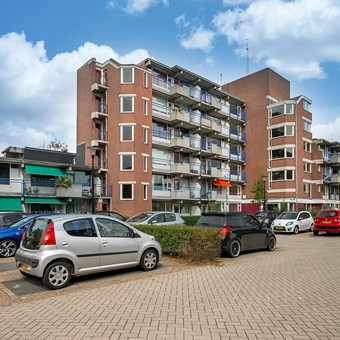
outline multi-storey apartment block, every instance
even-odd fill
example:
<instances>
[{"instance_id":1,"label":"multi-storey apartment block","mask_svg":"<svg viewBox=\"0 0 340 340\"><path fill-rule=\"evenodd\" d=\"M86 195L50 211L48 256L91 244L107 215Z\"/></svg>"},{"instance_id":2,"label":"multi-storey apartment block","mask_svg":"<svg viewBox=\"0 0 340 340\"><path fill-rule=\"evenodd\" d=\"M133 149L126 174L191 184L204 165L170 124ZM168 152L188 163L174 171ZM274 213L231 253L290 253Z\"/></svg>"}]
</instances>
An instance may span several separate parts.
<instances>
[{"instance_id":1,"label":"multi-storey apartment block","mask_svg":"<svg viewBox=\"0 0 340 340\"><path fill-rule=\"evenodd\" d=\"M259 207L252 203L253 195L252 191L254 183L259 176L264 176L268 198L268 208L276 207L283 203L288 203L288 209L298 209L303 206L307 208L312 208L314 203L313 198L313 192L318 182L323 177L317 178L317 174L313 172L312 141L311 123L312 125L311 100L302 95L294 98L290 98L290 85L289 81L267 68L227 84L221 88L243 98L246 104L248 115L247 125L245 129L247 136L247 163L245 167L247 174L247 183L245 187L243 199L244 199L243 209L252 212ZM249 152L248 146L250 146L254 152Z\"/></svg>"},{"instance_id":2,"label":"multi-storey apartment block","mask_svg":"<svg viewBox=\"0 0 340 340\"><path fill-rule=\"evenodd\" d=\"M102 199L98 204L100 209L116 210L125 215L131 215L140 211L155 210L165 210L194 215L208 209L210 205L216 205L223 210L241 210L242 189L246 181L244 166L246 159L244 148L246 137L244 130L246 123L244 104L241 100L221 90L219 85L178 66L170 67L149 58L137 65L123 65L111 59L102 64L92 58L78 70L77 117L77 154L89 165L91 161L91 148L100 174L97 180L101 183L112 185L113 193L112 200Z\"/></svg>"}]
</instances>

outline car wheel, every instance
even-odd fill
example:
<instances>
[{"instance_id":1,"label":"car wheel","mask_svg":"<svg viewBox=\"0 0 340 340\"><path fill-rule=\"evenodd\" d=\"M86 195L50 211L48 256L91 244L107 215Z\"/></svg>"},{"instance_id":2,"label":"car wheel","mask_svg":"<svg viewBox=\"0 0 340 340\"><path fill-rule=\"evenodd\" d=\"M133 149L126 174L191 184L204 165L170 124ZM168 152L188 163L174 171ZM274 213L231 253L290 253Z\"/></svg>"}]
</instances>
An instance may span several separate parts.
<instances>
[{"instance_id":1,"label":"car wheel","mask_svg":"<svg viewBox=\"0 0 340 340\"><path fill-rule=\"evenodd\" d=\"M71 267L68 263L64 262L55 262L48 266L45 271L42 280L45 285L50 289L59 289L63 288L70 282L72 273L71 272Z\"/></svg>"},{"instance_id":2,"label":"car wheel","mask_svg":"<svg viewBox=\"0 0 340 340\"><path fill-rule=\"evenodd\" d=\"M158 256L157 252L151 249L147 250L143 253L143 254L140 261L140 267L145 271L149 271L155 269L158 263Z\"/></svg>"},{"instance_id":3,"label":"car wheel","mask_svg":"<svg viewBox=\"0 0 340 340\"><path fill-rule=\"evenodd\" d=\"M239 241L237 240L232 240L229 246L228 255L233 258L234 258L238 257L241 251L241 245Z\"/></svg>"},{"instance_id":4,"label":"car wheel","mask_svg":"<svg viewBox=\"0 0 340 340\"><path fill-rule=\"evenodd\" d=\"M314 236L318 236L319 235L319 231L317 231L313 230L313 234Z\"/></svg>"},{"instance_id":5,"label":"car wheel","mask_svg":"<svg viewBox=\"0 0 340 340\"><path fill-rule=\"evenodd\" d=\"M10 239L5 239L0 242L0 256L1 258L5 258L14 256L18 247L17 246L16 242Z\"/></svg>"},{"instance_id":6,"label":"car wheel","mask_svg":"<svg viewBox=\"0 0 340 340\"><path fill-rule=\"evenodd\" d=\"M268 251L272 251L275 250L276 246L276 238L273 236L271 236L268 241L267 248Z\"/></svg>"},{"instance_id":7,"label":"car wheel","mask_svg":"<svg viewBox=\"0 0 340 340\"><path fill-rule=\"evenodd\" d=\"M297 226L295 226L293 230L294 235L295 234L298 234L299 232L299 227Z\"/></svg>"}]
</instances>

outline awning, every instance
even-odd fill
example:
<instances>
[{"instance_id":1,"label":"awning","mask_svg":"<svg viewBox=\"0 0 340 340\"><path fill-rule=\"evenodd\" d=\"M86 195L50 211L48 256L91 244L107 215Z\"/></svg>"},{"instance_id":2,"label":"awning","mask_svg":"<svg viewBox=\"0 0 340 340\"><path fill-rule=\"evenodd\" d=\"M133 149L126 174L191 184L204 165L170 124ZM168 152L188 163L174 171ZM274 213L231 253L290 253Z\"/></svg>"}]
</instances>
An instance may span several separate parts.
<instances>
[{"instance_id":1,"label":"awning","mask_svg":"<svg viewBox=\"0 0 340 340\"><path fill-rule=\"evenodd\" d=\"M29 174L39 175L58 176L67 176L66 170L58 168L54 167L48 167L32 165L25 165L26 173Z\"/></svg>"},{"instance_id":2,"label":"awning","mask_svg":"<svg viewBox=\"0 0 340 340\"><path fill-rule=\"evenodd\" d=\"M30 203L47 204L66 204L66 202L64 200L56 198L49 198L41 197L37 197L31 198L33 197L27 197L29 198L25 198L25 203Z\"/></svg>"},{"instance_id":3,"label":"awning","mask_svg":"<svg viewBox=\"0 0 340 340\"><path fill-rule=\"evenodd\" d=\"M223 180L216 180L211 183L216 186L230 187L232 186L230 182L231 181Z\"/></svg>"},{"instance_id":4,"label":"awning","mask_svg":"<svg viewBox=\"0 0 340 340\"><path fill-rule=\"evenodd\" d=\"M19 197L1 197L0 200L0 210L5 211L22 211L22 207L21 200Z\"/></svg>"}]
</instances>

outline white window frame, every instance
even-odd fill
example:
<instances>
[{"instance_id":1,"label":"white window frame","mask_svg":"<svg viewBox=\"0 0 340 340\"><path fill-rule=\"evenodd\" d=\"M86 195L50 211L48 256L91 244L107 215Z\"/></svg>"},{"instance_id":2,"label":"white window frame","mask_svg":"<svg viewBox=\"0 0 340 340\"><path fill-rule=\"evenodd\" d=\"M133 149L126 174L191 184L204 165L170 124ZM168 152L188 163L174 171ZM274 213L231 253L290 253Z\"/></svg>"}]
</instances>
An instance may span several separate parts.
<instances>
[{"instance_id":1,"label":"white window frame","mask_svg":"<svg viewBox=\"0 0 340 340\"><path fill-rule=\"evenodd\" d=\"M143 84L145 88L148 88L148 72L144 72L143 77Z\"/></svg>"},{"instance_id":2,"label":"white window frame","mask_svg":"<svg viewBox=\"0 0 340 340\"><path fill-rule=\"evenodd\" d=\"M148 157L147 155L143 155L143 172L147 172L148 170Z\"/></svg>"},{"instance_id":3,"label":"white window frame","mask_svg":"<svg viewBox=\"0 0 340 340\"><path fill-rule=\"evenodd\" d=\"M311 112L311 103L309 101L305 100L303 100L303 109L309 112Z\"/></svg>"},{"instance_id":4,"label":"white window frame","mask_svg":"<svg viewBox=\"0 0 340 340\"><path fill-rule=\"evenodd\" d=\"M147 184L143 184L143 200L145 200L145 202L148 198L148 186Z\"/></svg>"},{"instance_id":5,"label":"white window frame","mask_svg":"<svg viewBox=\"0 0 340 340\"><path fill-rule=\"evenodd\" d=\"M133 113L134 111L134 100L136 95L130 94L128 95L120 95L120 113ZM124 110L123 104L124 98L131 98L132 103L132 107L131 111L124 111L123 108Z\"/></svg>"},{"instance_id":6,"label":"white window frame","mask_svg":"<svg viewBox=\"0 0 340 340\"><path fill-rule=\"evenodd\" d=\"M272 170L270 173L270 181L272 182L289 181L294 181L294 170L290 169L278 169L276 170ZM280 171L284 172L284 177L283 179L273 180L272 175L273 172L278 172ZM290 179L287 178L287 171L292 171L292 178Z\"/></svg>"},{"instance_id":7,"label":"white window frame","mask_svg":"<svg viewBox=\"0 0 340 340\"><path fill-rule=\"evenodd\" d=\"M313 172L311 170L312 167L311 163L308 162L304 162L304 172L309 173Z\"/></svg>"},{"instance_id":8,"label":"white window frame","mask_svg":"<svg viewBox=\"0 0 340 340\"><path fill-rule=\"evenodd\" d=\"M285 125L281 126L275 126L270 129L270 139L275 139L285 137L291 137L295 135L295 131L294 127L296 127L293 125ZM278 129L283 127L284 129L284 135L276 137L273 137L272 133L274 129ZM287 132L287 128L290 127L292 128L292 134L288 134Z\"/></svg>"},{"instance_id":9,"label":"white window frame","mask_svg":"<svg viewBox=\"0 0 340 340\"><path fill-rule=\"evenodd\" d=\"M312 123L309 121L304 119L303 122L303 130L309 132L313 131L312 130Z\"/></svg>"},{"instance_id":10,"label":"white window frame","mask_svg":"<svg viewBox=\"0 0 340 340\"><path fill-rule=\"evenodd\" d=\"M304 143L303 146L303 150L306 152L311 153L312 145L310 142L306 141L302 142Z\"/></svg>"},{"instance_id":11,"label":"white window frame","mask_svg":"<svg viewBox=\"0 0 340 340\"><path fill-rule=\"evenodd\" d=\"M143 127L143 142L144 144L148 144L148 127Z\"/></svg>"},{"instance_id":12,"label":"white window frame","mask_svg":"<svg viewBox=\"0 0 340 340\"><path fill-rule=\"evenodd\" d=\"M120 187L120 200L126 201L125 200L131 201L134 200L134 192L135 182L121 182L119 183ZM131 185L131 196L133 197L129 198L123 198L123 185Z\"/></svg>"},{"instance_id":13,"label":"white window frame","mask_svg":"<svg viewBox=\"0 0 340 340\"><path fill-rule=\"evenodd\" d=\"M134 170L134 163L135 153L120 153L120 171L127 172L135 171ZM133 169L123 169L123 160L124 156L131 156L132 168Z\"/></svg>"},{"instance_id":14,"label":"white window frame","mask_svg":"<svg viewBox=\"0 0 340 340\"><path fill-rule=\"evenodd\" d=\"M123 142L133 142L134 140L134 130L135 126L134 125L136 124L124 124L120 125L120 141ZM125 127L131 127L132 129L132 139L127 140L123 139L123 131Z\"/></svg>"},{"instance_id":15,"label":"white window frame","mask_svg":"<svg viewBox=\"0 0 340 340\"><path fill-rule=\"evenodd\" d=\"M134 70L136 70L132 67L122 67L121 70L121 84L134 84ZM127 70L131 70L132 72L131 78L132 78L131 82L125 82L124 79L124 71Z\"/></svg>"}]
</instances>

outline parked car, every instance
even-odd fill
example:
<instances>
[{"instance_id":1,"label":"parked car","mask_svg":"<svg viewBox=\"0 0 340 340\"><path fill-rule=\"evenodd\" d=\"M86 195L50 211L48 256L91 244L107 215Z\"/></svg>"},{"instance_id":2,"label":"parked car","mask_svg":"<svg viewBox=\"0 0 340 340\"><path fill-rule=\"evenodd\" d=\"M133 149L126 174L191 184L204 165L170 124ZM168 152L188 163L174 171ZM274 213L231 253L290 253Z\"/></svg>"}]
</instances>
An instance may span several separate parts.
<instances>
[{"instance_id":1,"label":"parked car","mask_svg":"<svg viewBox=\"0 0 340 340\"><path fill-rule=\"evenodd\" d=\"M41 278L44 284L51 289L59 289L65 287L70 281L72 276L77 276L92 273L136 266L140 266L144 270L152 270L156 268L162 254L161 246L154 237L139 231L124 222L107 216L87 214L64 214L37 218L34 223L26 229L20 247L17 251L15 257L17 267L24 276L33 276Z\"/></svg>"},{"instance_id":2,"label":"parked car","mask_svg":"<svg viewBox=\"0 0 340 340\"><path fill-rule=\"evenodd\" d=\"M276 232L282 232L298 234L301 230L313 230L314 224L314 219L308 211L303 211L297 212L293 211L289 211L283 213L272 222L271 228Z\"/></svg>"},{"instance_id":3,"label":"parked car","mask_svg":"<svg viewBox=\"0 0 340 340\"><path fill-rule=\"evenodd\" d=\"M336 233L340 233L340 210L336 209L330 209L326 210L323 210L318 213L315 219L315 222L313 230L313 234L318 237L319 233L319 232Z\"/></svg>"},{"instance_id":4,"label":"parked car","mask_svg":"<svg viewBox=\"0 0 340 340\"><path fill-rule=\"evenodd\" d=\"M25 217L7 227L0 228L0 257L5 258L14 256L19 246L23 235L26 228L32 224L36 218L42 216L51 215L53 214L43 214L39 215L30 215L27 217Z\"/></svg>"},{"instance_id":5,"label":"parked car","mask_svg":"<svg viewBox=\"0 0 340 340\"><path fill-rule=\"evenodd\" d=\"M255 217L262 223L269 227L271 226L273 220L275 220L279 215L279 213L275 211L264 211L256 213Z\"/></svg>"},{"instance_id":6,"label":"parked car","mask_svg":"<svg viewBox=\"0 0 340 340\"><path fill-rule=\"evenodd\" d=\"M117 212L111 211L96 211L95 214L103 215L113 217L119 220L124 221L125 219L125 217Z\"/></svg>"},{"instance_id":7,"label":"parked car","mask_svg":"<svg viewBox=\"0 0 340 340\"><path fill-rule=\"evenodd\" d=\"M144 225L150 224L157 225L182 225L185 223L178 213L168 212L142 212L128 219L126 222L137 225L139 224Z\"/></svg>"},{"instance_id":8,"label":"parked car","mask_svg":"<svg viewBox=\"0 0 340 340\"><path fill-rule=\"evenodd\" d=\"M222 237L221 244L221 251L231 257L236 258L241 252L250 250L265 249L272 251L276 249L276 238L274 232L264 224L262 224L252 215L240 212L210 212L208 213L202 213L202 215L196 224L196 226L203 227L208 227L219 228Z\"/></svg>"},{"instance_id":9,"label":"parked car","mask_svg":"<svg viewBox=\"0 0 340 340\"><path fill-rule=\"evenodd\" d=\"M19 212L11 211L4 211L0 212L0 228L2 227L6 227L25 217L29 215L30 214L26 213L18 211Z\"/></svg>"}]
</instances>

